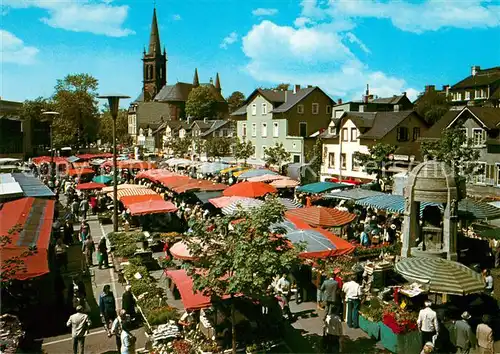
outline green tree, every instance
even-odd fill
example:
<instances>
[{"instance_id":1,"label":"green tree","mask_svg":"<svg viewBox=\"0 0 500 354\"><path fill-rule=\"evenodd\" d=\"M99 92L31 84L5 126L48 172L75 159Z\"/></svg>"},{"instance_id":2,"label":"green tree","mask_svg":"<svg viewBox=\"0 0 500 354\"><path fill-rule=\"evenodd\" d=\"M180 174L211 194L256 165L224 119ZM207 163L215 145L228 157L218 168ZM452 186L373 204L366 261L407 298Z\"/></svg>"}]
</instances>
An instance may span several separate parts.
<instances>
[{"instance_id":1,"label":"green tree","mask_svg":"<svg viewBox=\"0 0 500 354\"><path fill-rule=\"evenodd\" d=\"M290 84L288 83L280 83L275 86L267 87L269 88L263 87L260 88L270 90L284 91L289 90Z\"/></svg>"},{"instance_id":2,"label":"green tree","mask_svg":"<svg viewBox=\"0 0 500 354\"><path fill-rule=\"evenodd\" d=\"M222 157L231 156L231 148L233 144L234 139L230 137L214 137L207 140L205 145L205 149L208 157L216 158L220 159Z\"/></svg>"},{"instance_id":3,"label":"green tree","mask_svg":"<svg viewBox=\"0 0 500 354\"><path fill-rule=\"evenodd\" d=\"M290 152L286 151L282 143L276 143L274 146L264 149L264 160L268 165L272 166L276 166L281 171L282 166L284 162L290 161L291 156Z\"/></svg>"},{"instance_id":4,"label":"green tree","mask_svg":"<svg viewBox=\"0 0 500 354\"><path fill-rule=\"evenodd\" d=\"M468 139L460 127L454 127L456 128L445 129L438 141L423 141L421 145L421 150L422 156L427 159L442 161L451 166L457 176L468 177L475 174L483 172L473 162L479 160L479 150L474 148L473 138Z\"/></svg>"},{"instance_id":5,"label":"green tree","mask_svg":"<svg viewBox=\"0 0 500 354\"><path fill-rule=\"evenodd\" d=\"M99 129L98 136L102 143L112 143L112 133L113 119L110 112L107 103L101 113L101 117L99 121ZM128 133L128 111L125 109L119 109L116 124L116 134L117 142L123 144L127 144L131 142L131 138Z\"/></svg>"},{"instance_id":6,"label":"green tree","mask_svg":"<svg viewBox=\"0 0 500 354\"><path fill-rule=\"evenodd\" d=\"M421 95L416 105L415 104L415 109L425 120L428 124L432 125L438 121L450 108L449 98L442 92L433 90L425 92Z\"/></svg>"},{"instance_id":7,"label":"green tree","mask_svg":"<svg viewBox=\"0 0 500 354\"><path fill-rule=\"evenodd\" d=\"M245 100L245 97L243 93L239 91L235 91L226 99L228 104L229 109L229 113L231 113L235 111L242 106Z\"/></svg>"},{"instance_id":8,"label":"green tree","mask_svg":"<svg viewBox=\"0 0 500 354\"><path fill-rule=\"evenodd\" d=\"M31 138L33 146L50 146L50 134L49 134L51 122L48 121L47 116L41 114L45 111L54 111L55 109L53 102L43 97L39 97L34 100L28 100L24 101L21 113L21 118L26 122L30 122L32 127L32 131L43 132L47 132L47 134L33 134Z\"/></svg>"},{"instance_id":9,"label":"green tree","mask_svg":"<svg viewBox=\"0 0 500 354\"><path fill-rule=\"evenodd\" d=\"M365 154L358 152L354 152L354 158L359 161L360 165L363 166L365 171L369 174L376 175L376 181L380 190L380 181L387 181L385 174L389 161L390 163L389 155L394 154L396 146L389 144L378 143L369 148L369 153Z\"/></svg>"},{"instance_id":10,"label":"green tree","mask_svg":"<svg viewBox=\"0 0 500 354\"><path fill-rule=\"evenodd\" d=\"M211 118L215 116L216 110L216 104L217 102L211 89L207 86L198 86L200 87L193 88L189 94L186 104L185 110L187 115L188 116L195 119Z\"/></svg>"},{"instance_id":11,"label":"green tree","mask_svg":"<svg viewBox=\"0 0 500 354\"><path fill-rule=\"evenodd\" d=\"M205 153L206 151L206 140L199 137L193 137L192 139L191 137L193 153L198 155L199 156Z\"/></svg>"},{"instance_id":12,"label":"green tree","mask_svg":"<svg viewBox=\"0 0 500 354\"><path fill-rule=\"evenodd\" d=\"M192 147L192 139L185 137L187 138L179 139L181 138L171 139L171 140L167 142L166 147L170 150L171 150L174 156L179 157L185 157L188 153L189 151Z\"/></svg>"},{"instance_id":13,"label":"green tree","mask_svg":"<svg viewBox=\"0 0 500 354\"><path fill-rule=\"evenodd\" d=\"M321 168L323 161L323 142L321 138L322 137L318 137L312 149L307 152L306 156L308 163L309 169L312 173L313 171L312 176L314 180L309 182L309 183L313 182L318 181L321 174Z\"/></svg>"},{"instance_id":14,"label":"green tree","mask_svg":"<svg viewBox=\"0 0 500 354\"><path fill-rule=\"evenodd\" d=\"M54 119L54 144L57 146L72 145L76 145L77 150L82 143L87 144L96 140L98 132L99 124L98 120L99 114L97 98L98 80L88 74L71 74L60 80L57 80L53 97L57 110L61 114Z\"/></svg>"},{"instance_id":15,"label":"green tree","mask_svg":"<svg viewBox=\"0 0 500 354\"><path fill-rule=\"evenodd\" d=\"M193 233L189 236L184 236L184 240L187 244L191 254L196 257L192 263L184 265L189 273L193 278L194 288L216 300L220 299L224 296L230 295L232 328L233 352L236 353L236 337L234 297L240 294L253 299L264 299L268 296L267 290L276 275L288 270L300 262L298 255L302 249L301 245L294 247L283 237L277 237L270 231L273 224L283 220L284 207L274 198L261 207L253 209L249 212L239 211L235 215L197 221L192 227ZM242 220L236 224L231 222L238 219ZM195 242L196 238L202 242Z\"/></svg>"},{"instance_id":16,"label":"green tree","mask_svg":"<svg viewBox=\"0 0 500 354\"><path fill-rule=\"evenodd\" d=\"M247 160L254 154L255 150L255 148L253 144L249 140L245 141L241 141L237 139L234 144L233 147L233 154L237 162L239 160L243 160L245 165L247 164Z\"/></svg>"}]
</instances>

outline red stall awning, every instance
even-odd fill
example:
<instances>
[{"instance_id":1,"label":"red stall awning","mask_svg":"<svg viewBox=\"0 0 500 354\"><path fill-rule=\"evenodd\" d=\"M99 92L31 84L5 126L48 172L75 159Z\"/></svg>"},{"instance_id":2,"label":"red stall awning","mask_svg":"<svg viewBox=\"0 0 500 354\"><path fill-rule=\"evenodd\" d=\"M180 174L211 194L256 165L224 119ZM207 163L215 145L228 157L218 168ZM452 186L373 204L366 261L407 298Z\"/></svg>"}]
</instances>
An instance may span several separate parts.
<instances>
[{"instance_id":1,"label":"red stall awning","mask_svg":"<svg viewBox=\"0 0 500 354\"><path fill-rule=\"evenodd\" d=\"M177 211L177 207L173 203L166 201L158 194L148 195L126 196L122 197L120 200L124 205L125 207L129 209L132 215L140 215L153 214L175 212Z\"/></svg>"}]
</instances>

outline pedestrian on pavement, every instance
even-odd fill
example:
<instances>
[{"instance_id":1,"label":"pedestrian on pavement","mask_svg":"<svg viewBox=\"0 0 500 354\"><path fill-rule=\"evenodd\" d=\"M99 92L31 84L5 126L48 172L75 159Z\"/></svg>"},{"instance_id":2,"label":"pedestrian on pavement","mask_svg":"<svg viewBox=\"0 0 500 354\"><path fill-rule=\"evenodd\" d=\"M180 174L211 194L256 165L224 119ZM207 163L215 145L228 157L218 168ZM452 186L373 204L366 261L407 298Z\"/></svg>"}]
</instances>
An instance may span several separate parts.
<instances>
[{"instance_id":1,"label":"pedestrian on pavement","mask_svg":"<svg viewBox=\"0 0 500 354\"><path fill-rule=\"evenodd\" d=\"M425 308L420 310L417 322L418 328L421 333L422 346L425 346L426 343L429 342L433 343L433 339L437 334L439 330L439 325L437 316L436 312L432 308L432 302L428 300L424 302Z\"/></svg>"},{"instance_id":2,"label":"pedestrian on pavement","mask_svg":"<svg viewBox=\"0 0 500 354\"><path fill-rule=\"evenodd\" d=\"M282 276L278 281L276 287L279 295L280 295L282 303L283 312L287 317L291 317L291 312L289 306L291 290L291 285L287 278L287 274L282 274Z\"/></svg>"},{"instance_id":3,"label":"pedestrian on pavement","mask_svg":"<svg viewBox=\"0 0 500 354\"><path fill-rule=\"evenodd\" d=\"M79 238L80 242L84 243L83 242L88 238L91 237L90 226L87 221L87 220L83 219L80 227Z\"/></svg>"},{"instance_id":4,"label":"pedestrian on pavement","mask_svg":"<svg viewBox=\"0 0 500 354\"><path fill-rule=\"evenodd\" d=\"M93 254L95 250L95 244L92 238L93 237L87 237L87 238L83 243L82 251L85 256L86 264L87 262L87 267L92 267L93 265Z\"/></svg>"},{"instance_id":5,"label":"pedestrian on pavement","mask_svg":"<svg viewBox=\"0 0 500 354\"><path fill-rule=\"evenodd\" d=\"M58 270L67 271L68 260L67 253L68 245L64 244L62 238L58 238L56 242L55 249L54 247L56 264Z\"/></svg>"},{"instance_id":6,"label":"pedestrian on pavement","mask_svg":"<svg viewBox=\"0 0 500 354\"><path fill-rule=\"evenodd\" d=\"M489 315L483 315L482 319L482 323L477 326L476 332L476 336L479 349L479 354L494 354L494 348L493 331L491 327L490 328L491 319Z\"/></svg>"},{"instance_id":7,"label":"pedestrian on pavement","mask_svg":"<svg viewBox=\"0 0 500 354\"><path fill-rule=\"evenodd\" d=\"M85 219L87 218L87 214L89 209L89 205L88 200L84 197L80 203L80 210L82 218Z\"/></svg>"},{"instance_id":8,"label":"pedestrian on pavement","mask_svg":"<svg viewBox=\"0 0 500 354\"><path fill-rule=\"evenodd\" d=\"M76 197L71 204L71 211L72 213L78 221L79 215L79 203Z\"/></svg>"},{"instance_id":9,"label":"pedestrian on pavement","mask_svg":"<svg viewBox=\"0 0 500 354\"><path fill-rule=\"evenodd\" d=\"M342 349L342 345L343 327L342 322L339 316L335 313L326 316L324 320L324 336L323 334L324 342L324 349L326 354L335 353L340 353Z\"/></svg>"},{"instance_id":10,"label":"pedestrian on pavement","mask_svg":"<svg viewBox=\"0 0 500 354\"><path fill-rule=\"evenodd\" d=\"M83 306L77 306L75 314L71 315L66 323L67 327L71 327L72 331L73 347L73 353L78 354L78 347L80 347L80 353L84 354L84 347L85 337L91 325L91 322L88 315L83 312Z\"/></svg>"},{"instance_id":11,"label":"pedestrian on pavement","mask_svg":"<svg viewBox=\"0 0 500 354\"><path fill-rule=\"evenodd\" d=\"M334 279L334 275L330 273L330 275L323 283L321 287L321 291L323 292L323 299L326 303L325 312L325 318L333 313L337 313L338 289L338 283Z\"/></svg>"},{"instance_id":12,"label":"pedestrian on pavement","mask_svg":"<svg viewBox=\"0 0 500 354\"><path fill-rule=\"evenodd\" d=\"M362 296L362 290L360 284L356 282L354 276L351 276L350 280L344 284L342 290L345 295L345 301L347 309L347 324L349 328L359 328L359 309Z\"/></svg>"},{"instance_id":13,"label":"pedestrian on pavement","mask_svg":"<svg viewBox=\"0 0 500 354\"><path fill-rule=\"evenodd\" d=\"M457 350L457 354L469 354L471 349L471 348L475 347L475 342L473 333L470 325L468 322L471 316L466 310L461 316L461 320L455 321L456 344Z\"/></svg>"},{"instance_id":14,"label":"pedestrian on pavement","mask_svg":"<svg viewBox=\"0 0 500 354\"><path fill-rule=\"evenodd\" d=\"M66 220L64 225L63 230L64 244L65 242L68 246L69 245L73 244L73 240L74 230L73 224L70 220Z\"/></svg>"},{"instance_id":15,"label":"pedestrian on pavement","mask_svg":"<svg viewBox=\"0 0 500 354\"><path fill-rule=\"evenodd\" d=\"M107 244L107 240L106 240L105 236L102 236L100 240L98 245L99 257L99 269L102 269L103 262L106 269L109 267Z\"/></svg>"},{"instance_id":16,"label":"pedestrian on pavement","mask_svg":"<svg viewBox=\"0 0 500 354\"><path fill-rule=\"evenodd\" d=\"M490 271L488 269L484 271L485 293L491 296L493 293L494 287L494 283L493 278Z\"/></svg>"},{"instance_id":17,"label":"pedestrian on pavement","mask_svg":"<svg viewBox=\"0 0 500 354\"><path fill-rule=\"evenodd\" d=\"M135 309L136 300L135 300L134 296L131 291L131 287L132 286L128 285L125 287L125 291L122 296L122 307L126 314L129 315L132 320L134 319L136 314Z\"/></svg>"},{"instance_id":18,"label":"pedestrian on pavement","mask_svg":"<svg viewBox=\"0 0 500 354\"><path fill-rule=\"evenodd\" d=\"M116 305L115 298L110 288L110 285L105 285L101 294L99 298L99 306L100 310L101 318L106 329L108 332L112 322L116 317Z\"/></svg>"},{"instance_id":19,"label":"pedestrian on pavement","mask_svg":"<svg viewBox=\"0 0 500 354\"><path fill-rule=\"evenodd\" d=\"M135 354L136 352L135 350L136 338L131 332L131 326L129 322L123 322L122 325L122 331L120 336L121 338L121 354Z\"/></svg>"},{"instance_id":20,"label":"pedestrian on pavement","mask_svg":"<svg viewBox=\"0 0 500 354\"><path fill-rule=\"evenodd\" d=\"M121 341L122 323L130 321L128 316L125 311L125 310L121 309L118 316L117 317L113 322L111 326L110 335L114 335L115 337L117 348L117 352L120 353L121 351Z\"/></svg>"}]
</instances>

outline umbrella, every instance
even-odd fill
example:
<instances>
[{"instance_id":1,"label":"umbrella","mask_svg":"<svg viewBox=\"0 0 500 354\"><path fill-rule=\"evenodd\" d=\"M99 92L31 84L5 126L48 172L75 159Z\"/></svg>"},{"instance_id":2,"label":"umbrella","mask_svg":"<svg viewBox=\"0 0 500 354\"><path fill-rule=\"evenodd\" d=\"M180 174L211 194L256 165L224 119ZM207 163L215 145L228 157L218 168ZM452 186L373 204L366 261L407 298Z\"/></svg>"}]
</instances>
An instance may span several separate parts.
<instances>
[{"instance_id":1,"label":"umbrella","mask_svg":"<svg viewBox=\"0 0 500 354\"><path fill-rule=\"evenodd\" d=\"M189 244L184 241L179 241L174 244L173 244L169 250L173 257L178 259L185 260L194 260L195 258L191 253L189 249L188 245ZM190 241L194 243L200 243L200 240L196 238L191 238Z\"/></svg>"},{"instance_id":2,"label":"umbrella","mask_svg":"<svg viewBox=\"0 0 500 354\"><path fill-rule=\"evenodd\" d=\"M248 178L247 181L252 182L270 182L278 180L287 179L289 179L289 177L281 176L282 175L264 174L266 175L257 176Z\"/></svg>"},{"instance_id":3,"label":"umbrella","mask_svg":"<svg viewBox=\"0 0 500 354\"><path fill-rule=\"evenodd\" d=\"M240 179L244 179L266 175L277 175L279 174L275 172L267 169L250 169L250 170L238 172L233 174L236 176Z\"/></svg>"},{"instance_id":4,"label":"umbrella","mask_svg":"<svg viewBox=\"0 0 500 354\"><path fill-rule=\"evenodd\" d=\"M238 196L254 198L257 197L261 197L269 193L274 193L278 191L275 188L267 184L260 182L241 182L243 183L238 183L226 189L223 193L224 196Z\"/></svg>"},{"instance_id":5,"label":"umbrella","mask_svg":"<svg viewBox=\"0 0 500 354\"><path fill-rule=\"evenodd\" d=\"M100 176L96 176L91 180L94 182L98 183L107 184L113 181L113 178L108 176L102 175L98 175Z\"/></svg>"},{"instance_id":6,"label":"umbrella","mask_svg":"<svg viewBox=\"0 0 500 354\"><path fill-rule=\"evenodd\" d=\"M227 163L219 162L214 162L212 163L205 163L200 166L197 171L203 174L212 174L217 173L226 168L229 166Z\"/></svg>"},{"instance_id":7,"label":"umbrella","mask_svg":"<svg viewBox=\"0 0 500 354\"><path fill-rule=\"evenodd\" d=\"M226 215L231 215L237 212L240 208L246 211L250 210L250 209L262 206L264 203L263 201L251 198L244 198L234 202L227 206L222 208L222 213Z\"/></svg>"},{"instance_id":8,"label":"umbrella","mask_svg":"<svg viewBox=\"0 0 500 354\"><path fill-rule=\"evenodd\" d=\"M340 189L348 187L347 185L339 183L325 182L317 182L309 184L308 184L297 188L297 191L315 194L323 193L334 189Z\"/></svg>"},{"instance_id":9,"label":"umbrella","mask_svg":"<svg viewBox=\"0 0 500 354\"><path fill-rule=\"evenodd\" d=\"M245 199L245 197L233 196L228 197L226 196L219 196L221 197L213 198L209 199L209 202L217 208L222 208L227 206L238 200Z\"/></svg>"},{"instance_id":10,"label":"umbrella","mask_svg":"<svg viewBox=\"0 0 500 354\"><path fill-rule=\"evenodd\" d=\"M338 209L316 206L301 208L287 211L284 216L288 217L297 218L311 225L317 226L330 227L336 227L344 225L354 220L356 216L348 212L338 210Z\"/></svg>"},{"instance_id":11,"label":"umbrella","mask_svg":"<svg viewBox=\"0 0 500 354\"><path fill-rule=\"evenodd\" d=\"M278 198L279 202L284 205L284 207L288 210L296 209L298 208L302 208L303 206L303 205L296 201L288 198Z\"/></svg>"},{"instance_id":12,"label":"umbrella","mask_svg":"<svg viewBox=\"0 0 500 354\"><path fill-rule=\"evenodd\" d=\"M72 163L76 162L80 160L80 158L75 156L71 156L67 158L67 161L71 163Z\"/></svg>"},{"instance_id":13,"label":"umbrella","mask_svg":"<svg viewBox=\"0 0 500 354\"><path fill-rule=\"evenodd\" d=\"M118 190L131 189L135 189L148 188L148 187L144 185L128 184L121 184L117 185L117 187ZM113 192L113 186L106 186L108 187L104 187L102 191L105 193L112 192Z\"/></svg>"},{"instance_id":14,"label":"umbrella","mask_svg":"<svg viewBox=\"0 0 500 354\"><path fill-rule=\"evenodd\" d=\"M470 214L473 218L478 219L484 219L491 220L500 218L500 208L490 204L481 202L477 202L473 200L469 199L463 199L458 204L458 209L460 213Z\"/></svg>"},{"instance_id":15,"label":"umbrella","mask_svg":"<svg viewBox=\"0 0 500 354\"><path fill-rule=\"evenodd\" d=\"M91 182L87 183L78 184L76 188L78 190L88 190L101 189L105 187L106 185L101 183Z\"/></svg>"},{"instance_id":16,"label":"umbrella","mask_svg":"<svg viewBox=\"0 0 500 354\"><path fill-rule=\"evenodd\" d=\"M270 183L270 185L276 188L293 188L299 185L300 183L297 181L290 179L279 179L281 180L276 180Z\"/></svg>"},{"instance_id":17,"label":"umbrella","mask_svg":"<svg viewBox=\"0 0 500 354\"><path fill-rule=\"evenodd\" d=\"M248 167L240 166L232 166L234 167L229 167L220 171L220 174L230 174L236 172L246 170L244 171L248 170Z\"/></svg>"},{"instance_id":18,"label":"umbrella","mask_svg":"<svg viewBox=\"0 0 500 354\"><path fill-rule=\"evenodd\" d=\"M440 258L428 257L411 257L402 260L395 265L396 271L409 280L428 284L430 292L460 295L466 295L474 293L481 293L484 289L484 283L480 274L460 263Z\"/></svg>"}]
</instances>

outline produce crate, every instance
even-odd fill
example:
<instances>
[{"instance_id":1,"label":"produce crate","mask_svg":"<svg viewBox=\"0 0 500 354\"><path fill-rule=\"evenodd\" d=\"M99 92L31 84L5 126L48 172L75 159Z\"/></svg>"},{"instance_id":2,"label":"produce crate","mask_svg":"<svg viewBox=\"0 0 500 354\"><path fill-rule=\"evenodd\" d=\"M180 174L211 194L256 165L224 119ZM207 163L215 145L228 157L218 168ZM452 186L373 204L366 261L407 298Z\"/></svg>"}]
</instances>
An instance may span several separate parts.
<instances>
[{"instance_id":1,"label":"produce crate","mask_svg":"<svg viewBox=\"0 0 500 354\"><path fill-rule=\"evenodd\" d=\"M359 318L359 327L367 334L372 338L376 340L379 340L380 336L380 327L379 322L375 322L371 321L364 317L364 316L360 315Z\"/></svg>"},{"instance_id":2,"label":"produce crate","mask_svg":"<svg viewBox=\"0 0 500 354\"><path fill-rule=\"evenodd\" d=\"M394 353L403 354L418 354L422 351L421 338L419 331L410 332L405 334L396 334L387 326L383 322L379 322L380 332L380 339L382 344L384 348Z\"/></svg>"}]
</instances>

